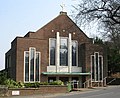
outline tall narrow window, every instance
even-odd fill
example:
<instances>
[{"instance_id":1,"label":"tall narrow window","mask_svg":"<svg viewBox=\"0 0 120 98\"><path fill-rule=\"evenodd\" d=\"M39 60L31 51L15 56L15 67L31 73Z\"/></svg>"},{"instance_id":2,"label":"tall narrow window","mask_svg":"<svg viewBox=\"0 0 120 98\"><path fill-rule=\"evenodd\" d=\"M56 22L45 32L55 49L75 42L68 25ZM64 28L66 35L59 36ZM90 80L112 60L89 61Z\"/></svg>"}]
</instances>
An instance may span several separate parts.
<instances>
[{"instance_id":1,"label":"tall narrow window","mask_svg":"<svg viewBox=\"0 0 120 98\"><path fill-rule=\"evenodd\" d=\"M50 44L49 42L50 46L49 44L50 52L50 65L55 65L55 55L56 43L56 39L52 38L50 40Z\"/></svg>"},{"instance_id":2,"label":"tall narrow window","mask_svg":"<svg viewBox=\"0 0 120 98\"><path fill-rule=\"evenodd\" d=\"M29 52L25 52L25 81L29 81Z\"/></svg>"},{"instance_id":3,"label":"tall narrow window","mask_svg":"<svg viewBox=\"0 0 120 98\"><path fill-rule=\"evenodd\" d=\"M77 41L72 41L72 66L77 66L77 48L78 44L77 46Z\"/></svg>"},{"instance_id":4,"label":"tall narrow window","mask_svg":"<svg viewBox=\"0 0 120 98\"><path fill-rule=\"evenodd\" d=\"M7 66L6 65L7 68L11 67L11 55L8 55L6 58L6 64Z\"/></svg>"},{"instance_id":5,"label":"tall narrow window","mask_svg":"<svg viewBox=\"0 0 120 98\"><path fill-rule=\"evenodd\" d=\"M40 81L40 52L37 52L35 48L30 48L29 51L25 51L24 54L24 67L25 69L24 70L25 82L33 82Z\"/></svg>"},{"instance_id":6,"label":"tall narrow window","mask_svg":"<svg viewBox=\"0 0 120 98\"><path fill-rule=\"evenodd\" d=\"M99 62L100 70L99 68L100 74L100 80L102 80L103 76L102 71L103 73L103 68L102 63L103 59L101 55L99 58Z\"/></svg>"},{"instance_id":7,"label":"tall narrow window","mask_svg":"<svg viewBox=\"0 0 120 98\"><path fill-rule=\"evenodd\" d=\"M97 81L95 82L103 80L103 57L101 55L100 56L98 52L95 52L94 55L91 55L91 72L92 74L91 75L92 81Z\"/></svg>"},{"instance_id":8,"label":"tall narrow window","mask_svg":"<svg viewBox=\"0 0 120 98\"><path fill-rule=\"evenodd\" d=\"M59 50L59 64L60 62L59 66L68 66L68 58L69 54L68 56L68 51L71 51L67 48L69 48L68 45L69 45L68 38L66 37L60 37L59 44L60 42L60 46L58 48L56 45L56 39L54 38L50 38L49 41L49 58L50 56L49 60L49 64L51 65L55 65L55 62L57 57L54 56L56 56L55 52L56 54L56 46ZM75 40L73 40L71 44L73 45L71 45L72 47L71 54L72 66L77 66L78 64L78 42Z\"/></svg>"},{"instance_id":9,"label":"tall narrow window","mask_svg":"<svg viewBox=\"0 0 120 98\"><path fill-rule=\"evenodd\" d=\"M67 38L60 38L60 65L63 66L68 66L68 42Z\"/></svg>"},{"instance_id":10,"label":"tall narrow window","mask_svg":"<svg viewBox=\"0 0 120 98\"><path fill-rule=\"evenodd\" d=\"M30 51L30 81L34 81L34 70L35 58L35 48L31 48Z\"/></svg>"},{"instance_id":11,"label":"tall narrow window","mask_svg":"<svg viewBox=\"0 0 120 98\"><path fill-rule=\"evenodd\" d=\"M99 72L98 67L99 69L99 65L98 58L99 60L98 55L100 54L96 53L95 54L95 60L96 70L96 74L95 72L96 76L96 81L98 81L98 77L100 76L98 76Z\"/></svg>"},{"instance_id":12,"label":"tall narrow window","mask_svg":"<svg viewBox=\"0 0 120 98\"><path fill-rule=\"evenodd\" d=\"M92 63L91 61L92 68L91 66L92 74L92 78L93 82L95 79L95 75L94 64L94 55L91 56L91 59Z\"/></svg>"},{"instance_id":13,"label":"tall narrow window","mask_svg":"<svg viewBox=\"0 0 120 98\"><path fill-rule=\"evenodd\" d=\"M39 77L40 71L39 73L40 65L39 67L40 63L40 52L36 52L36 69L35 67L36 71L36 74L35 81L39 81Z\"/></svg>"}]
</instances>

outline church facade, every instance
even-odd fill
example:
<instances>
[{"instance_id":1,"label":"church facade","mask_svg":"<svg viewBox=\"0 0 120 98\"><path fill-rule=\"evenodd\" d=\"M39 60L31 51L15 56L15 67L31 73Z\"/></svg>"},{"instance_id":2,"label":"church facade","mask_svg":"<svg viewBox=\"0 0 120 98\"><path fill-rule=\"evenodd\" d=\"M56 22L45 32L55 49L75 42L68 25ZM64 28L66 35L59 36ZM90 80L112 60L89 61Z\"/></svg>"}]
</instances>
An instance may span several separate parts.
<instances>
[{"instance_id":1,"label":"church facade","mask_svg":"<svg viewBox=\"0 0 120 98\"><path fill-rule=\"evenodd\" d=\"M6 59L5 69L7 70L9 77L17 81L30 82L50 82L58 80L60 80L64 82L64 84L67 84L67 82L74 81L79 81L79 86L82 87L83 83L88 80L92 82L103 82L104 79L107 75L107 59L106 52L104 46L100 45L94 44L92 39L88 37L85 34L68 16L66 12L60 12L60 15L59 15L47 24L35 32L29 32L23 37L16 37L11 43L11 48L6 54L5 61Z\"/></svg>"}]
</instances>

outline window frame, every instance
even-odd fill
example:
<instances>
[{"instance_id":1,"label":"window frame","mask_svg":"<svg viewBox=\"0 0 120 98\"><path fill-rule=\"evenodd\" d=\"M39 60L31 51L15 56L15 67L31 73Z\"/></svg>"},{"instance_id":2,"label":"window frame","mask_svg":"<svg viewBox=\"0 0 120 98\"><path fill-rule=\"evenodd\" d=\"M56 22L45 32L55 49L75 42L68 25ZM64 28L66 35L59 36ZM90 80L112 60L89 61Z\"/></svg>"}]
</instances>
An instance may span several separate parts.
<instances>
[{"instance_id":1,"label":"window frame","mask_svg":"<svg viewBox=\"0 0 120 98\"><path fill-rule=\"evenodd\" d=\"M56 66L56 65L52 65L50 63L51 63L50 60L51 58L50 58L50 47L51 47L51 39L54 39L56 41L56 38L49 38L49 66ZM56 56L56 44L55 44L55 56ZM56 64L56 60L55 60L55 64ZM56 59L56 57L55 58ZM55 42L56 43L56 42Z\"/></svg>"},{"instance_id":2,"label":"window frame","mask_svg":"<svg viewBox=\"0 0 120 98\"><path fill-rule=\"evenodd\" d=\"M71 65L72 67L78 67L78 41L77 40L71 40L72 43L75 42L77 46L76 46L76 66ZM48 66L56 66L56 57L55 57L55 65L51 65L50 63L51 63L50 60L52 58L50 56L51 41L52 39L56 41L56 38L49 38L49 65ZM59 41L61 46L61 39L67 39L67 48L70 48L68 47L69 43L68 43L68 40L69 38L68 37L60 37ZM65 66L65 65L59 65L59 66L63 66L63 67L69 66L67 65ZM56 44L55 44L55 51L56 51ZM60 46L59 46L59 53L60 53ZM59 55L59 62L60 62L60 55ZM55 56L56 56L56 52L55 52ZM69 49L66 50L69 51ZM71 54L72 55L72 53ZM55 42L56 43L56 42ZM72 46L71 47L72 47ZM67 55L68 56L68 55Z\"/></svg>"},{"instance_id":3,"label":"window frame","mask_svg":"<svg viewBox=\"0 0 120 98\"><path fill-rule=\"evenodd\" d=\"M69 49L68 49L68 46L69 44L68 44L68 37L60 37L59 43L60 42L60 45L61 45L61 39L66 39L67 40L67 53ZM60 62L60 46L59 46L59 62ZM68 66L68 62L67 62L67 65L66 66L65 65L59 65L59 66L66 67ZM67 55L67 58L68 58L68 55ZM68 60L67 60L68 61Z\"/></svg>"},{"instance_id":4,"label":"window frame","mask_svg":"<svg viewBox=\"0 0 120 98\"><path fill-rule=\"evenodd\" d=\"M92 79L92 74L91 74L91 80L92 82L100 82L100 81L103 81L103 56L102 55L101 56L99 52L94 52L94 55L89 56L91 57L90 61L91 60L91 73L93 72L92 67L93 67L93 65L92 65L94 63L94 80ZM102 66L102 70L101 71L102 71L101 75L102 74L102 79L100 79L100 64L99 64L100 62L99 59L101 57L101 66ZM96 71L96 53L98 53L98 67ZM92 62L92 56L94 56L94 62ZM98 75L96 75L96 73L98 71ZM96 77L98 77L96 78ZM97 78L99 78L97 79Z\"/></svg>"},{"instance_id":5,"label":"window frame","mask_svg":"<svg viewBox=\"0 0 120 98\"><path fill-rule=\"evenodd\" d=\"M30 46L29 51L24 51L24 83L30 83L28 82L32 83L36 82L40 82L40 74L41 60L41 52L35 50L37 49L33 47L31 47ZM32 81L30 81L30 76L31 70L30 69L31 65L30 64L31 64L30 60L31 56L30 58L31 52L30 54L31 50L31 49L35 49L34 60L34 80ZM26 60L25 62L26 52L30 53L29 54L29 78L27 82L25 79L26 78L25 75L25 68L26 64L25 66ZM40 54L39 55L39 81L36 81L36 53Z\"/></svg>"},{"instance_id":6,"label":"window frame","mask_svg":"<svg viewBox=\"0 0 120 98\"><path fill-rule=\"evenodd\" d=\"M78 41L77 40L72 40L72 42L75 41L77 44L76 55L76 65L78 68ZM74 67L76 66L71 65Z\"/></svg>"}]
</instances>

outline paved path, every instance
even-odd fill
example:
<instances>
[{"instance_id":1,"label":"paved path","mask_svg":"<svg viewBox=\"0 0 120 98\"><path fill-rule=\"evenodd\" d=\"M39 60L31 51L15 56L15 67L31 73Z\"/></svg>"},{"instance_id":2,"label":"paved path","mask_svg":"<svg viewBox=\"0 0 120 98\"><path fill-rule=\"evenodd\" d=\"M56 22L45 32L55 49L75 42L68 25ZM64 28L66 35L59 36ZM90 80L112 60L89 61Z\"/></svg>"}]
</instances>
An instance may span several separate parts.
<instances>
[{"instance_id":1,"label":"paved path","mask_svg":"<svg viewBox=\"0 0 120 98\"><path fill-rule=\"evenodd\" d=\"M2 98L94 98L94 96L90 97L81 97L79 96L83 96L87 94L89 94L87 95L91 94L92 91L92 93L95 92L95 93L98 92L99 94L99 91L109 90L111 88L116 88L116 86L111 86L113 87L105 87L90 89L85 89L87 88L83 89L85 88L82 89L81 87L80 91L73 91L69 93L65 93L51 94L45 94L41 95L43 94L38 95L24 96L18 96L4 97ZM108 98L106 97L101 97L104 98ZM115 97L110 97L113 98L117 98ZM120 85L119 88L120 90ZM98 98L98 96L96 97ZM120 98L120 96L118 97ZM118 86L117 87L118 89ZM76 96L78 97L75 97Z\"/></svg>"},{"instance_id":2,"label":"paved path","mask_svg":"<svg viewBox=\"0 0 120 98\"><path fill-rule=\"evenodd\" d=\"M103 88L99 89L99 88L95 90L88 92L83 93L79 93L71 95L65 95L54 97L52 98L120 98L120 86L110 86L112 87Z\"/></svg>"}]
</instances>

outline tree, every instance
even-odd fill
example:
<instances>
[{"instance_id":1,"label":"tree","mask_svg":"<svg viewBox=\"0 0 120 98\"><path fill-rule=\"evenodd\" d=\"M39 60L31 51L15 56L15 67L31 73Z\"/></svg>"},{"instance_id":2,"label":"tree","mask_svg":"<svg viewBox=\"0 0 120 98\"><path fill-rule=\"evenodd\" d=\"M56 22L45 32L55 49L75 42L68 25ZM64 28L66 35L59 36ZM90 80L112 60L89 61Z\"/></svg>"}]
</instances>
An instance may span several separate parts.
<instances>
[{"instance_id":1,"label":"tree","mask_svg":"<svg viewBox=\"0 0 120 98\"><path fill-rule=\"evenodd\" d=\"M98 26L100 30L103 30L101 31L100 31L104 37L107 36L111 41L115 42L115 40L120 40L120 0L84 0L80 1L80 2L77 7L73 6L76 9L72 12L75 13L75 20L79 25L83 24L85 25L94 21L98 23Z\"/></svg>"},{"instance_id":2,"label":"tree","mask_svg":"<svg viewBox=\"0 0 120 98\"><path fill-rule=\"evenodd\" d=\"M115 74L119 72L120 72L120 52L119 54L118 49L107 47L109 48L108 51L108 69L110 76L111 74Z\"/></svg>"},{"instance_id":3,"label":"tree","mask_svg":"<svg viewBox=\"0 0 120 98\"><path fill-rule=\"evenodd\" d=\"M107 47L108 55L108 70L112 73L120 72L120 61L119 63L120 57L120 0L81 0L78 6L72 6L76 9L73 12L75 16L74 15L75 20L78 25L83 25L90 24L92 22L97 22L98 27L100 34L101 32L102 38L107 38L107 44L105 44L108 48ZM98 43L101 43L101 40L98 38L97 38L93 40Z\"/></svg>"},{"instance_id":4,"label":"tree","mask_svg":"<svg viewBox=\"0 0 120 98\"><path fill-rule=\"evenodd\" d=\"M95 44L102 44L103 45L104 44L102 40L101 38L100 40L100 38L96 36L94 39L93 39Z\"/></svg>"},{"instance_id":5,"label":"tree","mask_svg":"<svg viewBox=\"0 0 120 98\"><path fill-rule=\"evenodd\" d=\"M3 70L4 71L0 71L0 85L3 85L5 80L7 79L7 72Z\"/></svg>"}]
</instances>

